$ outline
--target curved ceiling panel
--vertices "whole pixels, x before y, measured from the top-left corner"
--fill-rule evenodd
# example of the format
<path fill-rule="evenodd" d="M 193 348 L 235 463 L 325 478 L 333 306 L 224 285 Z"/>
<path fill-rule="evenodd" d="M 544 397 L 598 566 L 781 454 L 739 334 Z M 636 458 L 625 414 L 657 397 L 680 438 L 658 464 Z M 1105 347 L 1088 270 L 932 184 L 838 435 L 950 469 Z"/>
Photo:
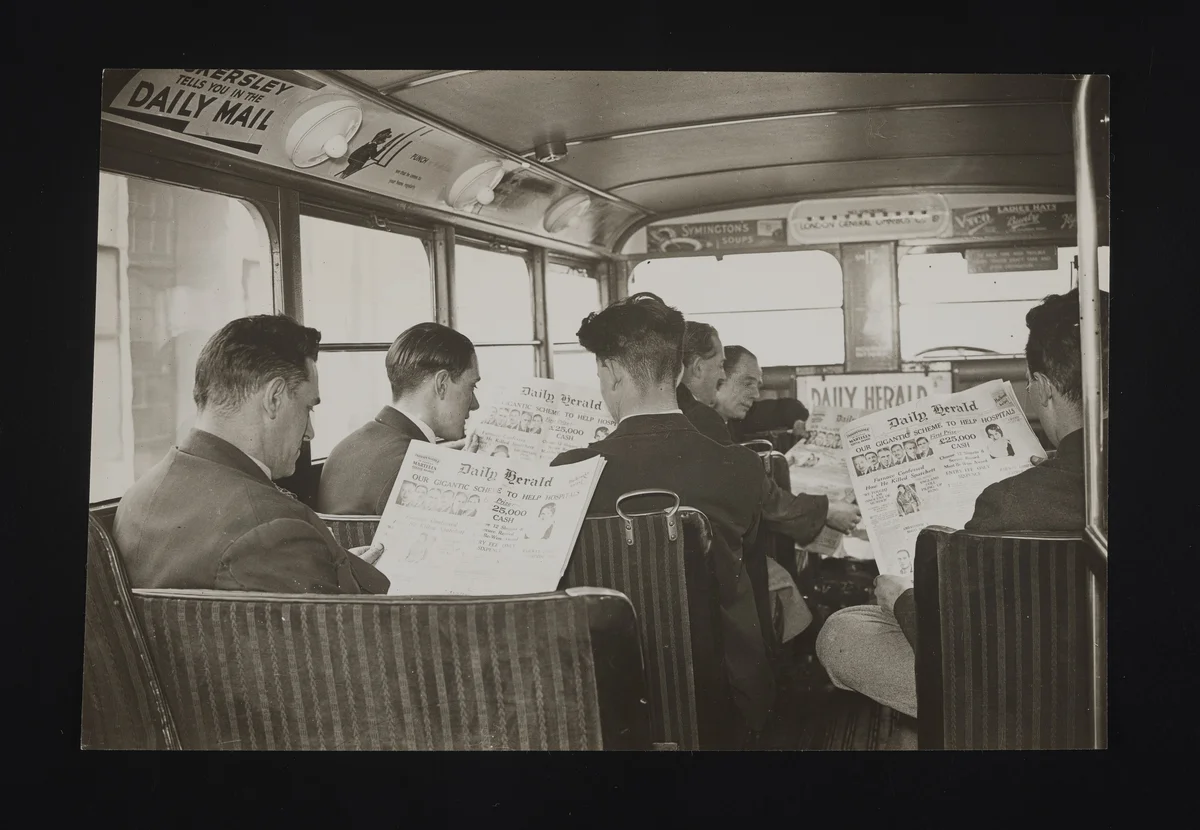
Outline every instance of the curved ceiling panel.
<path fill-rule="evenodd" d="M 881 159 L 854 163 L 836 162 L 744 171 L 717 172 L 683 178 L 651 182 L 620 189 L 620 195 L 657 213 L 700 212 L 724 207 L 762 202 L 792 200 L 815 194 L 829 194 L 876 188 L 912 188 L 971 187 L 1052 192 L 1073 190 L 1074 172 L 1070 154 L 1054 155 L 900 159 L 894 160 Z"/>
<path fill-rule="evenodd" d="M 338 70 L 344 74 L 376 89 L 390 87 L 431 73 L 437 70 L 423 69 L 425 70 Z"/>
<path fill-rule="evenodd" d="M 944 75 L 908 75 L 740 72 L 596 72 L 514 71 L 479 71 L 395 93 L 396 98 L 518 153 L 533 148 L 543 130 L 561 129 L 568 140 L 690 122 L 809 110 L 827 110 L 853 106 L 885 106 L 964 101 L 1070 100 L 1073 82 L 1064 76 Z"/>
<path fill-rule="evenodd" d="M 1071 112 L 1067 104 L 1046 104 L 1035 106 L 872 111 L 705 128 L 585 143 L 571 148 L 567 157 L 554 165 L 564 173 L 606 190 L 631 183 L 710 171 L 776 166 L 787 164 L 936 155 L 1027 155 L 1071 153 Z M 869 188 L 874 183 L 866 179 L 856 185 Z"/>

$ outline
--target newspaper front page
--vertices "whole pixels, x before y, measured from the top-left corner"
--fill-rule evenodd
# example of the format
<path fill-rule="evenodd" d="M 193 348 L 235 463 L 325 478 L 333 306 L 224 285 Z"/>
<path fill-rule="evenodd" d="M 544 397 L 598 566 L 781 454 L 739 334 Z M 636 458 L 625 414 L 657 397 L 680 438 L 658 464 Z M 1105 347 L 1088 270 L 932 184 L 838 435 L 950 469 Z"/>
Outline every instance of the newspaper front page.
<path fill-rule="evenodd" d="M 976 497 L 988 486 L 1032 467 L 1031 457 L 1046 455 L 1017 401 L 1010 383 L 996 380 L 956 393 L 929 396 L 857 419 L 842 429 L 846 467 L 852 478 L 880 574 L 903 575 L 913 574 L 915 541 L 920 529 L 933 524 L 961 529 L 973 514 Z"/>
<path fill-rule="evenodd" d="M 855 488 L 847 469 L 841 434 L 843 427 L 864 415 L 866 410 L 854 408 L 813 405 L 806 425 L 809 435 L 786 452 L 792 492 L 826 496 L 831 500 L 852 502 L 856 500 Z M 871 559 L 873 555 L 865 529 L 857 530 L 848 536 L 826 525 L 815 539 L 803 546 L 803 550 L 834 558 Z"/>
<path fill-rule="evenodd" d="M 408 450 L 373 541 L 384 545 L 384 551 L 375 566 L 391 580 L 390 594 L 495 596 L 554 591 L 565 570 L 605 461 L 599 456 L 574 464 L 554 467 L 507 458 L 474 454 L 414 441 Z"/>
<path fill-rule="evenodd" d="M 480 408 L 471 414 L 467 426 L 467 438 L 464 451 L 487 456 L 548 463 L 564 451 L 584 447 L 607 436 L 616 427 L 598 390 L 542 378 L 530 378 L 520 381 L 481 387 L 479 392 Z"/>

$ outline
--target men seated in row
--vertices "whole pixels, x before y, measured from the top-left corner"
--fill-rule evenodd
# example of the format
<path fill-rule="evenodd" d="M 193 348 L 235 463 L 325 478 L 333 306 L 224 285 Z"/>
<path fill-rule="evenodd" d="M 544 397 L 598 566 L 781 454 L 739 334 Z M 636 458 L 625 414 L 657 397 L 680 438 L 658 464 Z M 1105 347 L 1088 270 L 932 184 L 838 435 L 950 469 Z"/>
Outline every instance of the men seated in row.
<path fill-rule="evenodd" d="M 1027 313 L 1028 339 L 1026 348 L 1028 399 L 1050 442 L 1057 447 L 1056 455 L 1012 477 L 987 487 L 977 498 L 973 516 L 964 526 L 965 531 L 992 533 L 1027 531 L 1081 531 L 1086 523 L 1079 298 L 1077 289 L 1066 294 L 1050 296 Z M 917 717 L 915 669 L 916 621 L 911 578 L 882 575 L 875 580 L 878 605 L 844 608 L 829 617 L 817 640 L 817 655 L 837 687 L 857 691 L 911 717 Z M 1108 399 L 1108 293 L 1100 292 L 1100 314 L 1104 400 Z M 1103 441 L 1107 446 L 1107 417 L 1105 413 Z"/>
<path fill-rule="evenodd" d="M 314 511 L 272 482 L 293 473 L 305 439 L 312 439 L 311 411 L 320 401 L 316 360 L 321 333 L 283 316 L 262 315 L 235 320 L 218 331 L 200 352 L 195 371 L 194 398 L 198 412 L 194 429 L 129 489 L 117 507 L 113 534 L 133 588 L 214 589 L 289 593 L 376 594 L 388 591 L 390 581 L 371 564 L 382 554 L 382 547 L 343 549 Z"/>
<path fill-rule="evenodd" d="M 683 351 L 684 375 L 676 393 L 679 406 L 698 431 L 720 444 L 733 444 L 728 427 L 730 416 L 741 418 L 758 398 L 762 373 L 754 355 L 741 346 L 723 347 L 718 332 L 709 324 L 690 321 L 686 323 Z M 780 487 L 764 469 L 761 479 L 764 529 L 787 536 L 801 545 L 811 542 L 826 523 L 843 533 L 852 531 L 862 516 L 857 505 L 802 493 L 795 495 Z M 802 631 L 811 621 L 811 614 L 794 583 L 782 568 L 766 557 L 765 548 L 761 544 L 753 546 L 756 555 L 747 562 L 759 607 L 760 620 L 766 628 L 771 622 L 768 588 L 771 583 L 782 587 L 781 599 L 785 610 L 785 635 Z M 786 625 L 792 619 L 796 625 Z"/>
<path fill-rule="evenodd" d="M 723 347 L 717 329 L 705 323 L 687 322 L 683 352 L 684 376 L 677 390 L 677 401 L 682 411 L 702 434 L 721 444 L 734 444 L 728 426 L 733 419 L 743 417 L 759 398 L 762 376 L 756 357 L 742 346 Z M 765 528 L 789 536 L 802 545 L 812 541 L 826 523 L 842 532 L 850 532 L 861 519 L 860 509 L 854 504 L 806 494 L 792 494 L 780 488 L 764 470 L 763 493 Z"/>
<path fill-rule="evenodd" d="M 585 319 L 577 334 L 581 345 L 595 355 L 601 394 L 617 426 L 605 439 L 559 455 L 551 465 L 572 464 L 600 454 L 607 460 L 588 509 L 588 515 L 614 515 L 617 498 L 633 490 L 662 489 L 677 493 L 682 503 L 705 513 L 714 531 L 710 556 L 721 612 L 719 639 L 722 661 L 737 721 L 735 735 L 762 729 L 775 701 L 775 686 L 754 595 L 744 560 L 744 550 L 756 533 L 763 511 L 762 464 L 742 447 L 719 444 L 701 434 L 678 407 L 677 388 L 683 371 L 681 349 L 685 325 L 683 316 L 653 296 L 639 295 L 617 302 Z"/>
<path fill-rule="evenodd" d="M 438 438 L 452 441 L 464 438 L 466 417 L 480 406 L 474 394 L 480 375 L 474 346 L 466 336 L 441 324 L 429 322 L 416 325 L 399 335 L 386 354 L 385 365 L 394 401 L 382 409 L 372 420 L 340 441 L 331 451 L 322 470 L 317 499 L 318 512 L 333 515 L 382 515 L 411 441 L 437 442 Z"/>

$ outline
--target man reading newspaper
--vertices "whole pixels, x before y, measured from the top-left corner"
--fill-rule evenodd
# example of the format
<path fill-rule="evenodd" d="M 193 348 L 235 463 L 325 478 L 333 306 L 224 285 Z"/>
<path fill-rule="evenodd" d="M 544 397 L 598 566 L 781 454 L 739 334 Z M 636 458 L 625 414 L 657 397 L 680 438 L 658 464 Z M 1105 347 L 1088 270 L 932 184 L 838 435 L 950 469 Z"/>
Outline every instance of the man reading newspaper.
<path fill-rule="evenodd" d="M 548 463 L 562 452 L 587 446 L 590 442 L 600 439 L 617 426 L 606 409 L 598 388 L 590 388 L 543 378 L 530 377 L 519 381 L 483 385 L 479 393 L 482 406 L 471 414 L 467 424 L 466 452 L 510 457 L 515 459 Z"/>
<path fill-rule="evenodd" d="M 914 442 L 916 462 L 905 461 L 900 470 L 857 475 L 855 488 L 877 506 L 863 509 L 875 544 L 875 521 L 886 527 L 884 538 L 893 546 L 880 561 L 880 575 L 876 582 L 877 605 L 846 608 L 829 617 L 817 641 L 817 655 L 836 686 L 864 694 L 911 717 L 917 717 L 915 674 L 916 630 L 912 588 L 910 529 L 912 517 L 924 517 L 921 525 L 942 524 L 977 532 L 1056 531 L 1082 530 L 1086 522 L 1083 461 L 1082 383 L 1078 291 L 1065 294 L 1050 296 L 1027 314 L 1028 338 L 1026 350 L 1029 401 L 1057 455 L 1050 459 L 1027 452 L 1026 422 L 1002 415 L 1011 409 L 1011 387 L 996 381 L 954 396 L 958 407 L 973 401 L 980 410 L 963 417 L 946 405 L 950 421 L 972 420 L 922 434 L 933 454 L 922 451 L 919 437 Z M 965 522 L 953 523 L 958 504 L 937 507 L 944 481 L 949 488 L 975 488 L 986 482 Z M 887 501 L 900 502 L 896 487 L 915 484 L 916 510 L 883 521 Z M 868 438 L 883 424 L 855 422 L 844 434 L 864 452 L 887 442 Z M 1100 292 L 1100 310 L 1104 399 L 1108 398 L 1108 293 Z M 909 405 L 878 414 L 887 424 L 929 409 L 923 398 L 924 409 Z M 989 482 L 987 472 L 994 464 L 1013 473 Z M 940 470 L 931 468 L 927 462 L 941 458 Z M 1001 438 L 987 428 L 1000 423 Z M 872 479 L 885 481 L 885 486 L 871 488 Z M 1104 441 L 1107 446 L 1107 413 L 1104 422 Z M 961 504 L 961 494 L 946 501 Z M 922 424 L 915 420 L 894 429 Z M 997 447 L 1001 439 L 1013 449 Z"/>

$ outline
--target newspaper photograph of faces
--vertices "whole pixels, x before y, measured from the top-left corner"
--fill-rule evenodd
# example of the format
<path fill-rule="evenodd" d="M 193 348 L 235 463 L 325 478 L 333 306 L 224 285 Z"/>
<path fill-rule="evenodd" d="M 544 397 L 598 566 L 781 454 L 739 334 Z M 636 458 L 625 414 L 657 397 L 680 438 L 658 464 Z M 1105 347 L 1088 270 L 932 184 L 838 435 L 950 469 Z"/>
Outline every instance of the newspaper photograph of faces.
<path fill-rule="evenodd" d="M 937 525 L 961 529 L 973 513 L 976 498 L 989 485 L 1029 468 L 1044 452 L 1008 382 L 995 380 L 961 392 L 923 397 L 903 405 L 864 415 L 841 427 L 841 441 L 845 449 L 845 459 L 880 573 L 911 576 L 916 535 L 926 526 Z"/>
<path fill-rule="evenodd" d="M 566 450 L 583 447 L 606 437 L 615 426 L 598 390 L 542 378 L 529 378 L 517 383 L 488 385 L 482 383 L 477 393 L 481 408 L 471 413 L 467 423 L 467 439 L 463 451 L 489 456 L 547 463 Z"/>

